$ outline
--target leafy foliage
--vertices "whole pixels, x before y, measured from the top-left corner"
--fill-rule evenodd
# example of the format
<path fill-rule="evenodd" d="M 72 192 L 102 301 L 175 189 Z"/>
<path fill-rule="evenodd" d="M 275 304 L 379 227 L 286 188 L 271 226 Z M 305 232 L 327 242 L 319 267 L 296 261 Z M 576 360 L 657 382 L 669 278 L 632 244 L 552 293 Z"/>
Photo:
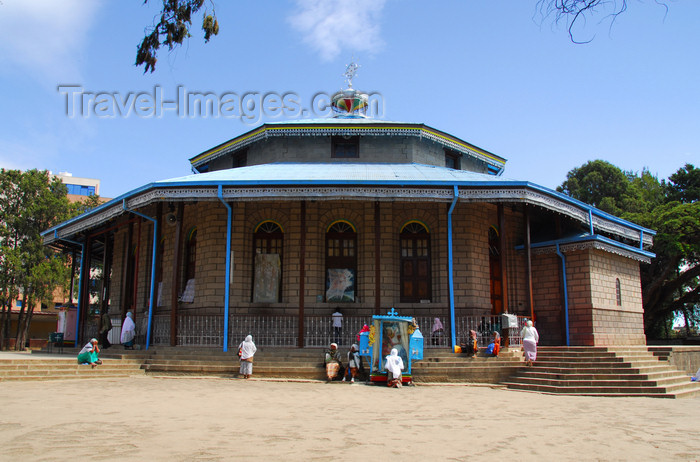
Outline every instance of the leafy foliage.
<path fill-rule="evenodd" d="M 138 47 L 135 66 L 145 65 L 144 73 L 154 71 L 157 60 L 157 54 L 161 45 L 167 45 L 170 51 L 177 45 L 181 45 L 185 39 L 191 37 L 190 31 L 192 24 L 192 15 L 198 13 L 204 5 L 204 0 L 163 0 L 163 7 L 158 21 L 151 29 L 147 29 L 147 33 Z M 209 15 L 205 8 L 203 15 L 202 26 L 205 42 L 209 41 L 212 35 L 218 35 L 219 25 L 215 13 Z M 145 4 L 149 0 L 144 0 Z"/>
<path fill-rule="evenodd" d="M 657 231 L 653 247 L 656 257 L 651 264 L 642 266 L 641 271 L 645 326 L 648 336 L 668 330 L 668 323 L 676 314 L 683 313 L 687 319 L 697 318 L 700 312 L 700 171 L 691 164 L 687 164 L 669 177 L 669 181 L 660 181 L 646 170 L 639 175 L 623 171 L 608 162 L 595 159 L 567 173 L 567 179 L 557 190 L 626 219 Z"/>
<path fill-rule="evenodd" d="M 630 185 L 627 175 L 614 165 L 602 160 L 594 160 L 570 171 L 567 175 L 567 179 L 557 190 L 596 207 L 611 214 L 618 215 L 622 212 L 621 202 L 625 196 Z"/>
<path fill-rule="evenodd" d="M 89 211 L 97 207 L 103 203 L 103 201 L 99 195 L 92 194 L 88 196 L 83 200 L 73 204 L 74 210 L 74 215 L 78 215 Z"/>
<path fill-rule="evenodd" d="M 2 308 L 0 315 L 0 345 L 9 335 L 9 313 L 11 302 L 22 294 L 24 302 L 19 313 L 16 346 L 22 348 L 31 321 L 34 301 L 49 302 L 57 286 L 64 284 L 69 272 L 64 256 L 43 245 L 43 240 L 40 233 L 54 225 L 69 218 L 74 212 L 66 196 L 67 192 L 66 186 L 46 171 L 30 170 L 25 172 L 1 169 L 0 174 L 0 248 L 0 304 Z"/>

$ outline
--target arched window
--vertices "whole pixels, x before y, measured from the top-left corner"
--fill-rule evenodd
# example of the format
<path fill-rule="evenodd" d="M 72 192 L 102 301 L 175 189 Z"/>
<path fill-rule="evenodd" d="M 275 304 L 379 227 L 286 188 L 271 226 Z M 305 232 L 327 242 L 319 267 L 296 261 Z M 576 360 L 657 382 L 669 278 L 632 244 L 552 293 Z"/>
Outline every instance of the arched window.
<path fill-rule="evenodd" d="M 400 302 L 418 302 L 431 299 L 431 290 L 432 284 L 430 254 L 430 238 L 428 229 L 423 223 L 412 221 L 404 225 L 400 233 Z"/>
<path fill-rule="evenodd" d="M 186 303 L 193 303 L 195 295 L 195 280 L 196 258 L 197 236 L 197 228 L 193 227 L 187 234 L 184 251 L 183 284 L 184 290 L 180 296 L 180 301 Z"/>
<path fill-rule="evenodd" d="M 191 229 L 187 236 L 187 239 L 185 244 L 184 269 L 183 275 L 185 284 L 190 280 L 195 279 L 196 259 L 197 231 L 197 227 Z"/>
<path fill-rule="evenodd" d="M 158 307 L 163 306 L 163 295 L 162 291 L 163 285 L 163 261 L 165 249 L 165 238 L 166 237 L 162 236 L 158 243 L 158 252 L 157 259 L 155 280 L 156 284 L 156 306 Z"/>
<path fill-rule="evenodd" d="M 331 223 L 326 232 L 326 302 L 355 302 L 357 267 L 356 228 L 349 222 L 341 220 Z"/>
<path fill-rule="evenodd" d="M 622 306 L 621 286 L 620 279 L 616 278 L 615 286 L 616 288 L 616 300 L 617 306 Z"/>
<path fill-rule="evenodd" d="M 272 221 L 264 221 L 257 226 L 254 233 L 254 276 L 252 301 L 260 303 L 275 303 L 280 301 L 281 285 L 281 276 L 283 249 L 283 230 L 280 225 Z"/>

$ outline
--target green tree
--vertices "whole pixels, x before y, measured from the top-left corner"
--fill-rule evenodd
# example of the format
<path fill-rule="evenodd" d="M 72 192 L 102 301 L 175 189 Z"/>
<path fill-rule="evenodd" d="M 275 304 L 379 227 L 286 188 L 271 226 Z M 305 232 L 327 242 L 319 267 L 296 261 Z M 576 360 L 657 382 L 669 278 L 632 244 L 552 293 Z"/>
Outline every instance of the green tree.
<path fill-rule="evenodd" d="M 63 255 L 43 245 L 43 240 L 40 233 L 48 228 L 69 218 L 75 212 L 66 196 L 67 190 L 65 185 L 46 171 L 31 170 L 24 172 L 0 169 L 0 248 L 0 345 L 5 346 L 5 340 L 14 334 L 17 348 L 23 350 L 33 315 L 34 305 L 38 302 L 50 303 L 54 290 L 66 280 L 69 270 Z M 18 315 L 17 328 L 13 334 L 9 331 L 11 303 L 21 295 L 23 303 Z"/>
<path fill-rule="evenodd" d="M 617 167 L 603 160 L 594 160 L 572 170 L 567 174 L 567 178 L 557 190 L 609 213 L 620 216 L 622 203 L 627 195 L 627 191 L 630 186 L 629 176 Z"/>
<path fill-rule="evenodd" d="M 205 0 L 163 0 L 163 6 L 159 19 L 152 28 L 148 28 L 146 34 L 137 49 L 136 66 L 145 65 L 144 73 L 154 71 L 157 60 L 157 54 L 161 45 L 167 45 L 170 50 L 182 44 L 185 39 L 191 37 L 190 30 L 192 26 L 192 16 L 200 11 L 204 6 Z M 202 26 L 205 42 L 209 41 L 212 35 L 218 35 L 219 25 L 214 10 L 214 5 L 210 2 L 212 10 L 211 15 L 205 7 L 202 17 Z M 149 2 L 144 0 L 144 4 Z"/>
<path fill-rule="evenodd" d="M 99 195 L 94 194 L 87 196 L 84 200 L 73 203 L 73 206 L 75 210 L 74 214 L 76 215 L 84 213 L 89 211 L 99 206 L 104 202 Z"/>
<path fill-rule="evenodd" d="M 567 179 L 557 190 L 577 199 L 590 203 L 625 219 L 657 231 L 652 250 L 656 255 L 650 265 L 642 265 L 641 272 L 645 327 L 648 336 L 656 336 L 667 330 L 668 322 L 681 312 L 688 320 L 696 319 L 700 312 L 700 203 L 698 195 L 700 180 L 700 172 L 689 164 L 685 166 L 669 177 L 669 181 L 660 181 L 646 170 L 639 175 L 623 171 L 608 162 L 596 160 L 574 169 L 567 174 Z"/>

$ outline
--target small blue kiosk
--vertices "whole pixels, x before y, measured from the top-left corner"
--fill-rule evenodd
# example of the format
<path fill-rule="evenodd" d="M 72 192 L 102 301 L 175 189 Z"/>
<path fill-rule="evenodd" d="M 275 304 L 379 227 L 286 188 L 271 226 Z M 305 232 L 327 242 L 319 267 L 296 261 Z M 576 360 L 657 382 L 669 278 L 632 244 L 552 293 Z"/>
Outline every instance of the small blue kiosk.
<path fill-rule="evenodd" d="M 402 382 L 407 383 L 412 382 L 412 360 L 423 360 L 423 337 L 413 318 L 399 316 L 395 309 L 391 308 L 387 315 L 376 315 L 372 317 L 372 325 L 369 332 L 363 332 L 360 337 L 360 355 L 366 358 L 370 365 L 370 381 L 375 382 L 387 382 L 387 372 L 385 368 L 385 359 L 395 347 L 404 362 L 405 368 L 402 375 Z"/>

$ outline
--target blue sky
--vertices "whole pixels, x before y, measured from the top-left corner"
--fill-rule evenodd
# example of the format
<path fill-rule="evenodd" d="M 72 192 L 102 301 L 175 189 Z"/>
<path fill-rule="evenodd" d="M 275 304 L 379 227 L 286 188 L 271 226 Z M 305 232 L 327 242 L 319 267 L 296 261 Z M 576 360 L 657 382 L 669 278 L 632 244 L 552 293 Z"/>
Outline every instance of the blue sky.
<path fill-rule="evenodd" d="M 134 66 L 136 47 L 158 10 L 158 0 L 144 6 L 141 0 L 102 1 L 1 0 L 0 19 L 0 168 L 49 169 L 102 180 L 102 196 L 113 197 L 150 182 L 191 173 L 188 158 L 257 126 L 234 117 L 179 117 L 175 110 L 164 110 L 161 116 L 140 117 L 133 109 L 126 115 L 106 117 L 80 111 L 68 118 L 65 95 L 56 87 L 71 84 L 84 92 L 113 94 L 129 103 L 129 95 L 159 91 L 169 100 L 179 91 L 225 93 L 294 93 L 304 108 L 317 92 L 333 93 L 344 85 L 342 74 L 353 55 L 361 66 L 353 86 L 382 95 L 386 120 L 425 123 L 508 159 L 504 175 L 553 188 L 562 183 L 568 171 L 592 159 L 602 158 L 624 169 L 638 171 L 645 167 L 664 179 L 687 162 L 698 164 L 700 145 L 700 27 L 700 2 L 689 0 L 668 1 L 668 12 L 652 0 L 633 1 L 612 27 L 599 16 L 577 32 L 580 39 L 595 38 L 586 45 L 570 43 L 565 25 L 538 16 L 535 0 L 467 1 L 360 0 L 353 2 L 325 0 L 254 2 L 215 1 L 221 33 L 204 45 L 197 17 L 192 38 L 171 54 L 162 49 L 155 73 L 147 74 Z"/>

